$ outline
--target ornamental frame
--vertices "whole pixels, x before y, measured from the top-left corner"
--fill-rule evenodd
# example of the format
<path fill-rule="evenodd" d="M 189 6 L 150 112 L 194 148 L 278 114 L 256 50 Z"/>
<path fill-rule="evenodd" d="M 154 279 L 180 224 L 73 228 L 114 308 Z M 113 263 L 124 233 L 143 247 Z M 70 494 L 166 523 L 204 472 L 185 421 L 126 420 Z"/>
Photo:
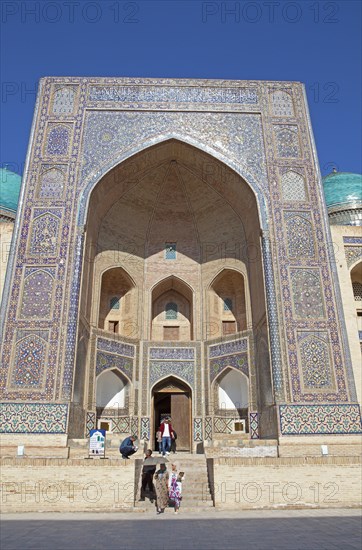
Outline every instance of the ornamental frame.
<path fill-rule="evenodd" d="M 299 83 L 242 81 L 199 81 L 151 79 L 75 78 L 48 77 L 41 80 L 36 105 L 14 233 L 14 245 L 10 255 L 1 310 L 1 330 L 4 335 L 2 350 L 3 371 L 0 379 L 6 401 L 29 399 L 23 392 L 12 391 L 5 385 L 15 344 L 14 331 L 29 329 L 29 321 L 15 316 L 19 305 L 20 282 L 27 268 L 41 265 L 35 257 L 31 263 L 27 251 L 32 208 L 44 207 L 44 203 L 36 193 L 39 177 L 38 165 L 55 163 L 67 166 L 67 184 L 60 197 L 46 200 L 48 207 L 62 207 L 63 215 L 57 245 L 57 271 L 55 275 L 51 320 L 39 320 L 39 329 L 49 328 L 49 344 L 46 392 L 39 396 L 39 400 L 69 402 L 72 398 L 74 365 L 79 317 L 78 308 L 84 241 L 84 228 L 90 194 L 100 179 L 116 165 L 155 144 L 174 139 L 187 143 L 219 160 L 242 177 L 254 191 L 260 217 L 273 383 L 276 403 L 303 401 L 303 396 L 293 390 L 298 363 L 295 351 L 295 331 L 303 325 L 302 321 L 293 320 L 288 277 L 288 263 L 283 246 L 275 249 L 273 243 L 286 241 L 282 222 L 285 205 L 278 183 L 281 171 L 295 169 L 303 163 L 309 208 L 316 228 L 316 239 L 323 290 L 326 301 L 327 320 L 312 320 L 310 327 L 316 330 L 324 328 L 330 332 L 336 375 L 339 382 L 339 393 L 322 397 L 327 402 L 355 402 L 356 394 L 336 272 L 331 255 L 331 237 L 304 87 Z M 100 166 L 96 161 L 92 170 L 83 179 L 81 161 L 89 161 L 83 156 L 87 130 L 87 116 L 92 113 L 102 117 L 106 113 L 125 113 L 124 119 L 135 120 L 147 116 L 159 124 L 159 131 L 152 135 L 142 136 L 135 142 L 118 148 L 118 154 L 109 156 Z M 72 114 L 53 114 L 54 91 L 67 85 L 75 91 Z M 247 144 L 232 126 L 231 120 L 245 121 L 254 132 L 253 139 L 260 140 L 255 148 L 263 161 L 247 156 Z M 281 90 L 291 97 L 294 112 L 276 116 L 270 109 L 270 94 Z M 52 128 L 67 129 L 69 140 L 51 153 L 47 139 Z M 295 133 L 297 156 L 276 139 L 280 129 Z M 210 122 L 209 134 L 202 135 L 196 127 L 197 115 L 207 114 Z M 184 125 L 190 112 L 195 122 L 188 132 L 180 130 L 174 120 Z M 212 123 L 218 119 L 226 124 L 220 128 L 220 143 L 216 141 Z M 45 267 L 54 267 L 54 258 L 41 259 Z M 226 129 L 230 132 L 227 136 L 221 133 Z M 92 96 L 95 86 L 99 92 Z M 256 130 L 259 124 L 261 134 Z"/>

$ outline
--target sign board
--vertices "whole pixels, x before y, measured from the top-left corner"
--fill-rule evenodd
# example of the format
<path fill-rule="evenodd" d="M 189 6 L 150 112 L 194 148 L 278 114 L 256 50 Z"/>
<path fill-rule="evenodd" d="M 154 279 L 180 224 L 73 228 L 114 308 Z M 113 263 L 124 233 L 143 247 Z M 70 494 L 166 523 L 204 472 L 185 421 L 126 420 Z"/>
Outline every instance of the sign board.
<path fill-rule="evenodd" d="M 106 431 L 102 429 L 90 429 L 89 452 L 89 457 L 98 457 L 105 458 L 105 451 Z"/>

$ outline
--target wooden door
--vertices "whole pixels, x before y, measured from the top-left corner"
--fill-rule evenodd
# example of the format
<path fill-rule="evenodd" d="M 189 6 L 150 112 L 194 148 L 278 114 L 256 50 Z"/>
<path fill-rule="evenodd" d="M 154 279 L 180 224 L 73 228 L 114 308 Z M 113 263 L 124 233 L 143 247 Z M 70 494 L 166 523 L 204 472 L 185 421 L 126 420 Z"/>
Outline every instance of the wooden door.
<path fill-rule="evenodd" d="M 177 434 L 177 450 L 190 451 L 190 402 L 188 394 L 184 393 L 171 394 L 171 411 L 172 425 Z"/>

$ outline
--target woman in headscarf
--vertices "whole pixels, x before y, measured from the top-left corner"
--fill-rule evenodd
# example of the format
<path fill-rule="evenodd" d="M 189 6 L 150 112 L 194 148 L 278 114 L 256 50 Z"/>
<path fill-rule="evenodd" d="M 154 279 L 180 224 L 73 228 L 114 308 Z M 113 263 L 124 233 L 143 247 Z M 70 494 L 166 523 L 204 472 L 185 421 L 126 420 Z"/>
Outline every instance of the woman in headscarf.
<path fill-rule="evenodd" d="M 157 514 L 163 513 L 165 508 L 168 506 L 169 497 L 168 496 L 168 487 L 169 475 L 166 468 L 166 464 L 160 464 L 160 468 L 156 472 L 154 476 L 154 483 L 156 494 L 156 498 Z"/>
<path fill-rule="evenodd" d="M 172 469 L 171 474 L 169 478 L 169 496 L 170 500 L 174 503 L 174 512 L 177 514 L 179 510 L 182 498 L 182 482 L 185 476 L 184 472 L 178 472 L 176 464 L 172 464 Z"/>

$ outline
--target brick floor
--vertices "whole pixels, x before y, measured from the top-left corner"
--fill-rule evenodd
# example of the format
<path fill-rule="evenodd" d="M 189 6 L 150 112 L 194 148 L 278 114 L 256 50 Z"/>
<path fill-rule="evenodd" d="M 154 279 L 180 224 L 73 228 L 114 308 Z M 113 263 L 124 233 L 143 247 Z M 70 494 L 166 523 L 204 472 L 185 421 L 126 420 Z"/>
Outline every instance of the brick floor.
<path fill-rule="evenodd" d="M 280 510 L 231 512 L 219 511 L 184 513 L 175 517 L 172 510 L 167 510 L 164 515 L 158 516 L 151 512 L 139 513 L 106 513 L 93 514 L 89 513 L 57 514 L 7 514 L 2 516 L 1 539 L 1 550 L 37 549 L 42 550 L 64 550 L 70 548 L 76 550 L 94 550 L 102 548 L 109 550 L 164 549 L 181 550 L 275 550 L 360 550 L 362 546 L 361 529 L 361 511 L 354 509 L 320 509 L 316 510 Z M 166 529 L 161 528 L 164 522 L 168 523 Z"/>

